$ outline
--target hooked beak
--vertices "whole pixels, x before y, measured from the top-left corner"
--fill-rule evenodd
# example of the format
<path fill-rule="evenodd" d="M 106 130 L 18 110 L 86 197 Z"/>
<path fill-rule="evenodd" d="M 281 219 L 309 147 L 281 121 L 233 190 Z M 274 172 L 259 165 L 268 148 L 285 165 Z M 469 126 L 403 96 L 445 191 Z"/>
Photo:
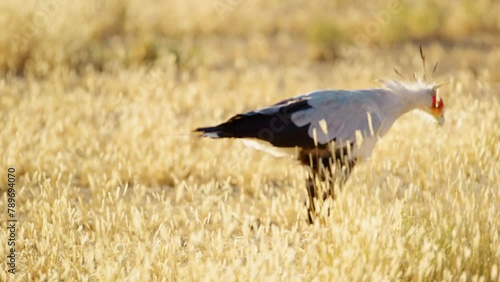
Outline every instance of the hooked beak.
<path fill-rule="evenodd" d="M 445 118 L 443 114 L 439 114 L 441 115 L 436 116 L 436 119 L 439 125 L 439 126 L 443 126 L 443 125 L 445 122 Z"/>

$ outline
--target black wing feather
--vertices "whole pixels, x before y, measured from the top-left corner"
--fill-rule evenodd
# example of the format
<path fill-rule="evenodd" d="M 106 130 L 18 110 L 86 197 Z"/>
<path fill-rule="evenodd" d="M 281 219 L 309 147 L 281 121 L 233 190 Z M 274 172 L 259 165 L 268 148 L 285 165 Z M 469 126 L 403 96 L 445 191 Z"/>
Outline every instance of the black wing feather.
<path fill-rule="evenodd" d="M 299 147 L 310 148 L 314 147 L 314 141 L 308 134 L 309 125 L 305 125 L 301 127 L 296 126 L 291 119 L 292 114 L 299 111 L 311 108 L 306 99 L 299 99 L 295 101 L 286 100 L 274 105 L 284 105 L 273 111 L 254 111 L 234 116 L 226 122 L 213 127 L 206 127 L 198 128 L 194 131 L 205 133 L 214 133 L 220 138 L 256 138 L 268 142 L 277 147 Z"/>

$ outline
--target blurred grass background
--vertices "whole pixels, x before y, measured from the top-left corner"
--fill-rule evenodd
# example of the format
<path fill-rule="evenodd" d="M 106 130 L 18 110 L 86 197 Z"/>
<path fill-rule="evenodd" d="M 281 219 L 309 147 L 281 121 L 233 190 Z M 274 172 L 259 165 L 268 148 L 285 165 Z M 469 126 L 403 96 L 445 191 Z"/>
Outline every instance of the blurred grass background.
<path fill-rule="evenodd" d="M 318 59 L 331 59 L 337 56 L 347 56 L 351 48 L 362 49 L 373 46 L 387 46 L 403 42 L 436 40 L 450 42 L 480 35 L 495 36 L 500 31 L 500 3 L 494 0 L 426 1 L 372 1 L 368 4 L 362 1 L 249 1 L 239 0 L 187 1 L 105 1 L 71 2 L 63 0 L 51 0 L 30 1 L 20 4 L 10 1 L 0 1 L 0 19 L 3 29 L 0 39 L 0 72 L 29 73 L 42 74 L 57 67 L 64 67 L 79 70 L 91 67 L 100 70 L 153 62 L 165 55 L 175 55 L 177 64 L 183 65 L 209 63 L 210 41 L 223 41 L 232 38 L 245 39 L 259 37 L 269 38 L 290 37 L 293 41 L 304 42 L 310 50 L 307 58 Z M 268 55 L 273 55 L 272 46 Z"/>
<path fill-rule="evenodd" d="M 224 0 L 204 1 L 88 1 L 46 0 L 17 2 L 0 0 L 0 152 L 0 211 L 5 209 L 7 166 L 17 168 L 18 274 L 0 273 L 0 281 L 115 281 L 188 280 L 375 281 L 500 281 L 500 66 L 500 1 L 298 1 Z M 233 140 L 204 140 L 191 135 L 192 128 L 218 123 L 239 112 L 258 108 L 291 96 L 319 88 L 352 89 L 378 87 L 374 79 L 399 78 L 391 70 L 396 67 L 408 78 L 423 72 L 418 51 L 422 44 L 429 64 L 440 61 L 436 82 L 449 82 L 441 88 L 446 107 L 446 125 L 440 129 L 412 115 L 405 115 L 376 147 L 373 157 L 355 170 L 344 191 L 336 198 L 334 213 L 324 224 L 311 226 L 305 223 L 304 169 L 288 159 L 278 159 L 250 150 Z M 0 242 L 5 242 L 8 234 L 0 231 Z M 7 245 L 1 243 L 0 253 L 7 253 Z"/>

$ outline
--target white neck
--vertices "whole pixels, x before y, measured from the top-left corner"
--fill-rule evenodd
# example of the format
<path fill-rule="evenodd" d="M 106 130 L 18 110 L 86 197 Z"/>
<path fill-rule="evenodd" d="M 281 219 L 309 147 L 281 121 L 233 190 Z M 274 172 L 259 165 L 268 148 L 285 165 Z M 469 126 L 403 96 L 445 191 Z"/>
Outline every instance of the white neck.
<path fill-rule="evenodd" d="M 415 109 L 424 108 L 429 101 L 429 97 L 428 94 L 430 89 L 432 89 L 432 85 L 425 84 L 422 82 L 417 82 L 413 84 L 408 84 L 397 81 L 388 81 L 383 83 L 386 89 L 381 89 L 378 96 L 380 110 L 386 115 L 385 117 L 386 122 L 381 126 L 379 134 L 381 138 L 384 134 L 385 135 L 395 121 L 404 114 Z"/>
<path fill-rule="evenodd" d="M 397 118 L 407 112 L 416 109 L 425 107 L 430 101 L 429 92 L 432 90 L 433 86 L 432 84 L 428 84 L 420 80 L 414 83 L 406 83 L 398 81 L 391 80 L 383 83 L 383 84 L 388 95 L 387 97 L 391 97 L 391 94 L 394 99 L 387 99 L 395 102 L 389 102 L 390 109 L 386 109 L 390 112 L 392 112 L 396 115 L 393 117 Z"/>

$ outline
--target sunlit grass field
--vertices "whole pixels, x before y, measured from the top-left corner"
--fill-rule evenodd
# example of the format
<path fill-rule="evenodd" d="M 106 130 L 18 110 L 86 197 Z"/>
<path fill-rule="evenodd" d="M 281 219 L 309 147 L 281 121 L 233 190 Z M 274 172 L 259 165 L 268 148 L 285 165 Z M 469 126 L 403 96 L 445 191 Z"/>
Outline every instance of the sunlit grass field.
<path fill-rule="evenodd" d="M 496 1 L 373 1 L 288 1 L 215 0 L 211 1 L 88 1 L 46 0 L 22 2 L 0 0 L 0 152 L 0 208 L 2 216 L 0 281 L 500 281 L 500 47 L 500 4 Z M 293 160 L 276 158 L 247 148 L 239 141 L 202 139 L 191 132 L 196 127 L 217 124 L 240 112 L 262 107 L 288 97 L 317 89 L 353 89 L 379 87 L 377 79 L 402 79 L 393 72 L 394 67 L 409 79 L 424 72 L 418 51 L 421 44 L 427 57 L 428 77 L 434 62 L 440 62 L 434 81 L 447 83 L 440 90 L 445 102 L 446 123 L 442 128 L 413 113 L 403 116 L 376 147 L 372 158 L 356 167 L 345 187 L 337 196 L 332 214 L 323 222 L 309 225 L 306 220 L 305 169 Z M 7 273 L 7 176 L 9 167 L 16 169 L 16 274 Z"/>

